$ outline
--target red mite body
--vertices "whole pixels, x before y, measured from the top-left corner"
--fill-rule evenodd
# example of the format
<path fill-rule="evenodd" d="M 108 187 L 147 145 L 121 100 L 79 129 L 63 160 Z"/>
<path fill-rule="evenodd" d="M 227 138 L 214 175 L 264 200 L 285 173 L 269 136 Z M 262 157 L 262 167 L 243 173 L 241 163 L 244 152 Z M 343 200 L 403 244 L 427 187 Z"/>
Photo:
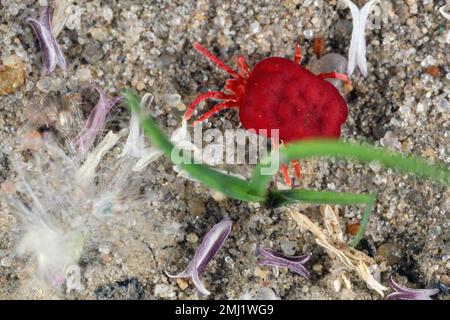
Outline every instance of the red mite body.
<path fill-rule="evenodd" d="M 247 130 L 253 129 L 259 134 L 265 134 L 270 138 L 272 129 L 279 129 L 279 139 L 283 142 L 287 142 L 309 138 L 339 138 L 341 130 L 341 125 L 345 122 L 348 112 L 347 104 L 336 88 L 330 83 L 323 79 L 332 78 L 348 81 L 348 77 L 334 72 L 330 73 L 315 75 L 300 65 L 301 57 L 300 47 L 296 46 L 296 52 L 294 61 L 278 57 L 271 57 L 260 61 L 251 72 L 243 56 L 238 57 L 238 71 L 235 71 L 199 44 L 197 43 L 193 46 L 203 55 L 233 77 L 228 79 L 225 86 L 225 92 L 219 91 L 210 91 L 199 96 L 193 101 L 185 112 L 184 119 L 188 120 L 192 115 L 197 105 L 204 100 L 211 99 L 223 100 L 195 121 L 194 125 L 227 108 L 239 108 L 240 121 Z M 285 164 L 282 168 L 286 183 L 291 184 Z M 296 176 L 300 177 L 300 165 L 295 161 Z M 274 141 L 277 145 L 280 141 Z"/>
<path fill-rule="evenodd" d="M 255 129 L 258 133 L 260 129 L 279 129 L 279 137 L 284 142 L 316 137 L 338 138 L 340 136 L 341 126 L 346 120 L 348 111 L 346 102 L 335 87 L 330 83 L 315 75 L 300 65 L 285 58 L 272 57 L 263 60 L 257 64 L 250 74 L 248 78 L 242 103 L 239 107 L 239 114 L 242 125 L 247 129 Z"/>

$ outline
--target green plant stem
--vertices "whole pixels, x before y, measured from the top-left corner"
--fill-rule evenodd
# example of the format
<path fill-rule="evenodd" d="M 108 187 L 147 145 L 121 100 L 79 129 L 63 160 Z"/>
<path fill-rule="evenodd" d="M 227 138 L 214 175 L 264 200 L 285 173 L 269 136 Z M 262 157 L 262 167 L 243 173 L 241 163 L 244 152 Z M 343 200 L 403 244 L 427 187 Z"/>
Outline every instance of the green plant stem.
<path fill-rule="evenodd" d="M 371 213 L 375 204 L 375 197 L 371 203 L 367 203 L 361 219 L 360 226 L 357 233 L 350 243 L 350 246 L 355 247 L 356 247 L 360 240 L 363 238 L 368 225 L 370 213 Z"/>
<path fill-rule="evenodd" d="M 354 160 L 366 163 L 375 161 L 379 162 L 382 166 L 407 173 L 411 173 L 421 177 L 426 178 L 444 185 L 450 185 L 450 172 L 447 168 L 440 164 L 431 164 L 424 160 L 413 156 L 401 154 L 368 145 L 364 145 L 336 140 L 313 139 L 302 141 L 294 142 L 284 145 L 278 150 L 274 150 L 269 156 L 256 166 L 250 181 L 255 189 L 259 193 L 266 189 L 271 180 L 271 176 L 261 175 L 261 168 L 269 167 L 277 152 L 279 152 L 279 157 L 280 163 L 287 163 L 291 160 L 297 160 L 315 157 L 324 157 L 348 160 Z"/>
<path fill-rule="evenodd" d="M 372 146 L 346 142 L 339 140 L 306 140 L 308 141 L 295 142 L 281 147 L 280 151 L 287 160 L 293 160 L 314 157 L 333 157 L 338 159 L 355 160 L 366 163 L 375 161 L 379 162 L 382 166 L 407 173 L 411 173 L 421 177 L 435 181 L 444 185 L 450 185 L 450 172 L 445 166 L 438 164 L 432 164 L 423 159 L 409 155 L 404 155 Z"/>
<path fill-rule="evenodd" d="M 306 189 L 293 189 L 291 190 L 278 190 L 269 192 L 268 199 L 268 204 L 274 207 L 284 206 L 292 203 L 299 202 L 318 204 L 336 204 L 343 205 L 366 204 L 373 202 L 377 197 L 374 195 L 370 195 L 344 192 L 322 191 L 318 191 Z"/>

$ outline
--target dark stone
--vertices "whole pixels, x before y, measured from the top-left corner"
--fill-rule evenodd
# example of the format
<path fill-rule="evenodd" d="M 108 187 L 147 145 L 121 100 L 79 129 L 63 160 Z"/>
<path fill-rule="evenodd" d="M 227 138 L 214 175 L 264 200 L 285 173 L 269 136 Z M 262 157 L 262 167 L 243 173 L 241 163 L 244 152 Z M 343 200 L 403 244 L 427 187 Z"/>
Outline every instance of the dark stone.
<path fill-rule="evenodd" d="M 377 123 L 374 127 L 373 126 L 372 133 L 373 135 L 376 140 L 381 140 L 379 139 L 383 138 L 387 131 L 391 130 L 392 129 L 391 126 L 384 124 Z"/>
<path fill-rule="evenodd" d="M 6 180 L 8 178 L 9 174 L 10 167 L 9 166 L 9 162 L 8 158 L 6 154 L 1 153 L 0 156 L 0 182 L 2 182 Z"/>
<path fill-rule="evenodd" d="M 450 287 L 443 283 L 439 283 L 436 285 L 436 289 L 437 288 L 440 290 L 441 294 L 448 295 L 450 295 Z"/>
<path fill-rule="evenodd" d="M 375 257 L 376 255 L 376 249 L 375 245 L 372 241 L 365 238 L 362 238 L 356 247 L 356 249 L 363 251 L 370 257 Z"/>
<path fill-rule="evenodd" d="M 140 300 L 144 295 L 144 288 L 137 278 L 131 278 L 122 281 L 118 281 L 113 284 L 107 284 L 100 287 L 95 290 L 94 293 L 97 299 L 102 300 L 117 299 L 136 300 Z"/>

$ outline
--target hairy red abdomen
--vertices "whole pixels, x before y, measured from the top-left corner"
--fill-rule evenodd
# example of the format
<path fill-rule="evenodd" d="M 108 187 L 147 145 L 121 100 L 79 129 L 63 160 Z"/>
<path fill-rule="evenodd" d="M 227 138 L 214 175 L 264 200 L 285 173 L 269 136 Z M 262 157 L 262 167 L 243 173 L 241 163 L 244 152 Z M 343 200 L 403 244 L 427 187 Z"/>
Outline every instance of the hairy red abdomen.
<path fill-rule="evenodd" d="M 260 129 L 266 129 L 270 138 L 270 129 L 279 129 L 279 138 L 284 142 L 309 138 L 320 137 L 339 138 L 341 130 L 341 126 L 346 120 L 348 113 L 347 104 L 336 88 L 330 83 L 315 75 L 300 65 L 285 58 L 273 57 L 260 61 L 251 72 L 246 83 L 245 93 L 240 102 L 239 110 L 240 120 L 245 129 L 255 129 L 261 135 Z"/>

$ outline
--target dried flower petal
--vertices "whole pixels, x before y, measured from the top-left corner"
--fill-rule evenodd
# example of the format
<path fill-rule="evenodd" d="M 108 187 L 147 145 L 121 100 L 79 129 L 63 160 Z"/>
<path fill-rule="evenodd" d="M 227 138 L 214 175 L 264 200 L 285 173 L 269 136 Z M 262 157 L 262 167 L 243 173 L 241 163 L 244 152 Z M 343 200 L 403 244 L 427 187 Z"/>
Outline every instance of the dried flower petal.
<path fill-rule="evenodd" d="M 182 149 L 188 151 L 193 151 L 195 155 L 199 151 L 195 146 L 190 140 L 190 136 L 188 132 L 187 126 L 187 122 L 183 120 L 181 127 L 180 127 L 173 131 L 170 140 L 175 146 L 178 150 Z M 132 171 L 140 171 L 144 169 L 148 164 L 158 159 L 163 153 L 160 149 L 151 147 L 152 148 L 144 148 L 142 152 L 139 160 L 134 167 Z M 182 176 L 191 180 L 196 181 L 188 176 L 180 167 L 175 165 L 173 169 L 178 173 L 178 176 Z"/>
<path fill-rule="evenodd" d="M 140 125 L 139 119 L 138 115 L 133 112 L 131 117 L 130 124 L 129 134 L 121 156 L 129 156 L 139 159 L 132 170 L 135 171 L 141 171 L 151 163 L 163 155 L 163 153 L 160 149 L 152 147 L 145 147 L 145 135 Z M 190 140 L 190 135 L 188 131 L 187 122 L 183 121 L 180 127 L 173 131 L 170 140 L 175 145 L 178 150 L 181 149 L 194 152 L 194 156 L 198 156 L 199 150 Z M 143 96 L 141 103 L 141 109 L 146 108 L 152 103 L 153 97 L 149 92 Z M 178 172 L 178 176 L 182 176 L 191 180 L 194 180 L 178 166 L 174 166 L 174 171 Z"/>
<path fill-rule="evenodd" d="M 128 137 L 120 157 L 128 156 L 138 158 L 142 157 L 146 154 L 145 141 L 145 136 L 142 127 L 141 127 L 138 115 L 134 112 L 132 112 L 130 121 L 130 125 Z M 141 109 L 142 109 L 151 104 L 153 100 L 153 96 L 149 93 L 146 93 L 143 97 L 141 101 Z"/>
<path fill-rule="evenodd" d="M 267 265 L 279 267 L 285 267 L 294 272 L 308 279 L 311 276 L 307 269 L 303 265 L 311 258 L 311 253 L 300 256 L 289 256 L 279 252 L 266 248 L 258 247 L 258 252 L 263 258 L 259 260 L 259 264 L 263 265 Z"/>
<path fill-rule="evenodd" d="M 140 123 L 138 115 L 134 112 L 132 112 L 130 123 L 130 127 L 129 132 L 126 143 L 121 154 L 121 157 L 128 156 L 139 159 L 135 165 L 132 170 L 136 172 L 142 171 L 148 164 L 154 161 L 164 154 L 163 152 L 156 148 L 149 148 L 145 147 L 145 135 Z M 146 93 L 143 97 L 141 101 L 141 108 L 147 107 L 153 102 L 153 97 L 150 93 Z"/>
<path fill-rule="evenodd" d="M 187 122 L 183 121 L 181 126 L 175 130 L 173 132 L 170 138 L 171 141 L 175 146 L 177 150 L 181 150 L 193 152 L 194 157 L 198 157 L 200 150 L 191 142 L 190 137 L 187 126 Z M 160 150 L 160 149 L 151 147 L 144 149 L 144 153 L 133 169 L 135 171 L 139 171 L 146 167 L 150 163 L 154 161 L 164 154 Z M 179 166 L 175 165 L 173 168 L 175 172 L 177 172 L 179 176 L 188 179 L 192 181 L 197 181 L 191 177 Z"/>
<path fill-rule="evenodd" d="M 54 10 L 53 14 L 52 25 L 53 34 L 56 38 L 57 37 L 64 27 L 65 24 L 67 20 L 67 9 L 69 5 L 69 4 L 68 0 L 55 0 L 54 3 Z"/>
<path fill-rule="evenodd" d="M 96 137 L 102 128 L 105 122 L 107 113 L 123 98 L 118 96 L 111 99 L 107 97 L 104 91 L 97 87 L 93 87 L 99 94 L 99 100 L 97 104 L 92 111 L 85 125 L 85 126 L 79 134 L 74 140 L 72 144 L 77 150 L 79 154 L 84 155 L 92 145 Z"/>
<path fill-rule="evenodd" d="M 78 174 L 76 178 L 78 183 L 81 185 L 88 185 L 92 182 L 96 172 L 97 167 L 101 160 L 108 151 L 115 146 L 119 139 L 119 135 L 115 135 L 111 130 L 105 137 L 87 156 L 83 164 L 80 168 Z"/>
<path fill-rule="evenodd" d="M 187 267 L 182 273 L 175 275 L 166 274 L 171 278 L 191 278 L 195 286 L 199 292 L 205 295 L 209 295 L 210 293 L 203 285 L 198 276 L 203 272 L 207 265 L 213 258 L 221 248 L 224 242 L 228 237 L 231 231 L 232 225 L 232 221 L 229 219 L 224 219 L 217 224 L 207 233 L 200 246 L 197 250 L 193 258 Z"/>
<path fill-rule="evenodd" d="M 27 18 L 26 20 L 32 27 L 39 41 L 42 53 L 43 62 L 45 68 L 48 72 L 53 73 L 57 65 L 63 70 L 66 71 L 67 69 L 67 63 L 61 50 L 52 32 L 51 21 L 51 8 L 47 6 L 42 8 L 39 19 L 31 18 Z"/>
<path fill-rule="evenodd" d="M 378 0 L 371 0 L 368 2 L 360 9 L 350 0 L 343 0 L 350 9 L 353 21 L 353 28 L 351 42 L 349 51 L 348 66 L 348 75 L 351 76 L 356 66 L 357 65 L 364 77 L 367 76 L 366 44 L 365 33 L 368 15 L 371 8 Z"/>
<path fill-rule="evenodd" d="M 431 296 L 438 294 L 441 291 L 438 289 L 412 289 L 405 287 L 401 286 L 397 283 L 396 283 L 391 276 L 389 279 L 389 283 L 394 292 L 386 296 L 385 300 L 431 300 Z"/>

